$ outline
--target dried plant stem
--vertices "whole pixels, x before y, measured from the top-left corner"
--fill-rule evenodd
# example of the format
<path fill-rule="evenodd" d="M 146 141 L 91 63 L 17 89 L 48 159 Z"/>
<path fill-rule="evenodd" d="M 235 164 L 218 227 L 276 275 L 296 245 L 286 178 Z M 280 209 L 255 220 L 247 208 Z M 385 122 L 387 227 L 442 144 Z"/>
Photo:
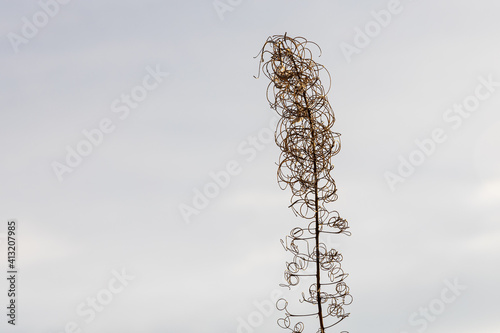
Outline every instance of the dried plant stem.
<path fill-rule="evenodd" d="M 295 313 L 288 309 L 288 303 L 284 298 L 277 301 L 278 310 L 284 311 L 285 317 L 278 320 L 278 325 L 295 333 L 303 332 L 305 324 L 302 319 L 292 324 L 292 319 L 296 317 L 318 317 L 319 323 L 317 333 L 324 333 L 326 329 L 335 325 L 350 314 L 344 312 L 343 306 L 350 304 L 352 300 L 347 286 L 344 281 L 347 276 L 341 268 L 342 255 L 335 249 L 328 250 L 326 244 L 321 241 L 321 234 L 349 234 L 347 221 L 339 216 L 338 212 L 326 209 L 326 204 L 337 200 L 336 186 L 331 174 L 333 167 L 331 159 L 340 149 L 339 134 L 331 131 L 335 118 L 319 76 L 321 70 L 328 72 L 324 67 L 312 60 L 312 54 L 307 44 L 317 45 L 308 41 L 301 37 L 291 38 L 284 35 L 270 36 L 262 48 L 260 59 L 263 73 L 271 80 L 267 90 L 267 97 L 271 107 L 281 115 L 275 135 L 276 142 L 282 151 L 278 171 L 278 182 L 282 189 L 288 187 L 292 190 L 291 207 L 296 215 L 311 221 L 307 227 L 295 227 L 281 244 L 294 255 L 292 262 L 287 262 L 285 273 L 286 286 L 290 288 L 298 285 L 301 278 L 315 277 L 315 283 L 310 284 L 308 298 L 303 291 L 301 302 L 316 305 L 317 311 L 313 313 Z M 326 273 L 329 281 L 322 281 L 322 272 Z M 308 271 L 309 264 L 314 267 L 313 273 Z"/>
<path fill-rule="evenodd" d="M 308 117 L 311 129 L 311 138 L 313 149 L 313 164 L 314 180 L 315 202 L 315 229 L 319 231 L 319 213 L 318 190 L 317 163 L 316 161 L 315 136 L 315 131 L 310 109 L 307 105 Z M 316 232 L 315 236 L 316 248 L 316 275 L 317 295 L 317 299 L 320 300 L 321 298 L 321 280 L 320 257 L 319 247 L 320 241 L 320 233 Z M 323 318 L 322 305 L 321 301 L 318 301 L 318 314 L 320 325 L 320 332 L 324 333 L 324 327 Z M 307 99 L 304 93 L 304 99 L 307 103 Z"/>

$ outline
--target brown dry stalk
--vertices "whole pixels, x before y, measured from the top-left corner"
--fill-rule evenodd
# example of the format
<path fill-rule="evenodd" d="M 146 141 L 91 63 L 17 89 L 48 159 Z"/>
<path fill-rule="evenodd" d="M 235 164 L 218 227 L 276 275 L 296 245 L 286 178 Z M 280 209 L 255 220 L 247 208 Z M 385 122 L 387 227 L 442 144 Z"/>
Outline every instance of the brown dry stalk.
<path fill-rule="evenodd" d="M 312 52 L 307 46 L 312 43 L 321 51 L 317 45 L 301 37 L 292 38 L 285 35 L 269 36 L 260 53 L 260 69 L 270 81 L 267 90 L 267 98 L 270 105 L 280 116 L 274 138 L 281 151 L 277 175 L 278 183 L 283 190 L 288 187 L 292 190 L 291 207 L 296 215 L 310 221 L 306 227 L 296 227 L 281 241 L 285 249 L 293 254 L 293 260 L 286 263 L 285 278 L 287 283 L 283 285 L 290 288 L 298 285 L 301 279 L 313 279 L 307 292 L 308 296 L 303 292 L 300 302 L 315 305 L 317 311 L 305 313 L 290 312 L 286 299 L 277 300 L 277 308 L 284 313 L 284 318 L 278 319 L 278 325 L 295 333 L 303 332 L 305 325 L 305 317 L 318 317 L 319 323 L 317 333 L 324 333 L 326 329 L 335 325 L 348 316 L 343 307 L 353 302 L 348 287 L 344 281 L 348 274 L 344 273 L 341 267 L 342 256 L 336 249 L 328 249 L 326 244 L 320 239 L 327 234 L 349 234 L 347 221 L 339 216 L 337 211 L 327 209 L 326 205 L 337 199 L 335 182 L 331 174 L 334 167 L 330 159 L 340 151 L 340 134 L 333 132 L 332 127 L 335 121 L 334 114 L 326 96 L 329 89 L 325 91 L 320 78 L 320 72 L 325 72 L 328 76 L 330 86 L 330 75 L 324 67 L 312 60 Z"/>

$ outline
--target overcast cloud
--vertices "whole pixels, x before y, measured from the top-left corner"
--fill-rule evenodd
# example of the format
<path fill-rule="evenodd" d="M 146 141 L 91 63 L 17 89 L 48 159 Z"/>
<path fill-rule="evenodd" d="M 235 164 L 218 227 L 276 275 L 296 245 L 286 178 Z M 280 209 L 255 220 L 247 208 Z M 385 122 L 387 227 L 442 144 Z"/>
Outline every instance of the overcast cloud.
<path fill-rule="evenodd" d="M 331 238 L 331 245 L 341 249 L 354 303 L 346 309 L 352 314 L 331 332 L 414 333 L 420 332 L 499 333 L 500 261 L 500 34 L 500 4 L 494 0 L 306 1 L 293 0 L 119 1 L 3 1 L 0 13 L 0 106 L 0 269 L 7 275 L 6 246 L 7 220 L 18 220 L 18 327 L 8 325 L 5 306 L 1 313 L 0 331 L 23 333 L 101 332 L 115 333 L 279 332 L 277 311 L 265 311 L 276 293 L 286 295 L 287 289 L 279 288 L 288 255 L 278 241 L 301 223 L 288 208 L 290 191 L 280 191 L 275 179 L 279 150 L 267 135 L 274 115 L 265 98 L 266 78 L 254 79 L 258 72 L 258 59 L 254 59 L 268 36 L 287 32 L 289 36 L 302 36 L 321 45 L 323 55 L 316 59 L 329 70 L 333 80 L 329 99 L 336 116 L 335 131 L 342 133 L 342 149 L 334 160 L 339 199 L 332 205 L 351 225 L 352 236 Z M 201 204 L 199 196 L 222 170 L 231 171 L 229 184 L 218 185 L 218 193 Z M 7 279 L 0 279 L 0 304 L 7 304 Z M 376 15 L 382 10 L 392 14 L 384 19 Z"/>

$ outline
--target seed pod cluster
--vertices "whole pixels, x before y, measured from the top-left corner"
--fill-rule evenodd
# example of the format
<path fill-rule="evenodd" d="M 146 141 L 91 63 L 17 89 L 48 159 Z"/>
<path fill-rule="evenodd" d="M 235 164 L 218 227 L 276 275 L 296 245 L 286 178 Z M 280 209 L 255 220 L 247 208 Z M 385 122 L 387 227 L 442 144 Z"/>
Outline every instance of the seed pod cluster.
<path fill-rule="evenodd" d="M 330 235 L 341 234 L 350 235 L 348 223 L 337 211 L 328 209 L 326 206 L 337 199 L 335 182 L 332 176 L 333 167 L 332 157 L 340 151 L 340 134 L 331 131 L 335 120 L 334 114 L 327 98 L 331 80 L 327 70 L 312 59 L 312 51 L 308 46 L 313 45 L 321 51 L 318 45 L 300 37 L 292 38 L 285 35 L 269 36 L 260 53 L 260 70 L 270 81 L 267 90 L 267 98 L 270 105 L 280 116 L 275 133 L 275 140 L 281 150 L 277 175 L 278 185 L 283 189 L 290 188 L 292 193 L 290 206 L 295 214 L 307 221 L 305 225 L 293 228 L 290 233 L 281 241 L 285 249 L 293 254 L 293 259 L 286 264 L 285 276 L 286 286 L 290 288 L 298 286 L 303 279 L 309 286 L 303 293 L 298 302 L 313 305 L 315 310 L 306 313 L 294 312 L 292 305 L 282 298 L 277 303 L 277 308 L 284 313 L 284 317 L 278 320 L 278 325 L 295 333 L 303 332 L 308 318 L 318 318 L 317 333 L 324 333 L 326 329 L 337 324 L 349 315 L 343 308 L 352 302 L 348 287 L 345 282 L 347 275 L 341 268 L 342 255 L 336 249 L 329 249 L 324 240 Z M 320 76 L 324 72 L 328 77 L 328 90 L 323 86 Z"/>

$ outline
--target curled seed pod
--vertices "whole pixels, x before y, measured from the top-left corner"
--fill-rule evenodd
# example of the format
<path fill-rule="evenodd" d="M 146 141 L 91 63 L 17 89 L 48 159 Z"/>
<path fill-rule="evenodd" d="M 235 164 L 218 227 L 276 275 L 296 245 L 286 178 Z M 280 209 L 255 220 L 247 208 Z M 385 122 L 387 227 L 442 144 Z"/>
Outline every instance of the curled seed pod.
<path fill-rule="evenodd" d="M 293 260 L 287 263 L 284 276 L 287 288 L 296 287 L 303 280 L 309 283 L 309 288 L 304 291 L 299 302 L 312 305 L 315 311 L 305 313 L 293 313 L 288 308 L 289 304 L 284 298 L 278 301 L 277 308 L 284 313 L 284 318 L 278 319 L 278 325 L 293 332 L 304 332 L 304 317 L 319 318 L 318 333 L 324 333 L 326 329 L 335 325 L 350 314 L 344 311 L 344 307 L 352 302 L 348 287 L 344 281 L 348 274 L 344 273 L 341 267 L 342 256 L 336 249 L 329 249 L 323 241 L 327 234 L 350 234 L 347 221 L 339 216 L 338 211 L 330 210 L 325 206 L 337 199 L 335 182 L 332 176 L 333 166 L 331 159 L 340 151 L 340 134 L 331 131 L 336 118 L 327 98 L 330 85 L 330 76 L 327 70 L 312 59 L 312 51 L 307 47 L 312 44 L 321 51 L 318 45 L 301 37 L 292 38 L 285 35 L 269 36 L 260 53 L 259 77 L 261 70 L 270 81 L 267 90 L 267 98 L 270 105 L 280 116 L 275 135 L 275 141 L 281 150 L 277 175 L 278 185 L 283 189 L 290 188 L 292 193 L 290 206 L 296 215 L 310 221 L 303 227 L 296 227 L 281 241 L 284 248 L 293 254 Z M 328 90 L 323 85 L 319 73 L 326 73 L 328 77 Z"/>

